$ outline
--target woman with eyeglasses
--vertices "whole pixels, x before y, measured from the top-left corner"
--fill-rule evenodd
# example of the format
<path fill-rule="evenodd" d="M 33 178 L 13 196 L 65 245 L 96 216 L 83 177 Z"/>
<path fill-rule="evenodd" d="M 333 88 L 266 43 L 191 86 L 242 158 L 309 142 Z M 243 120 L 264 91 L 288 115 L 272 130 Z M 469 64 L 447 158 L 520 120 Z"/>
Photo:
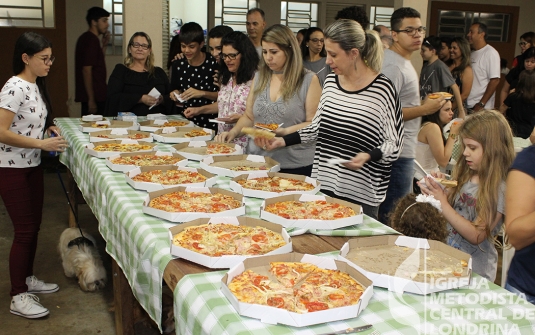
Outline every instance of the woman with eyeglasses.
<path fill-rule="evenodd" d="M 221 41 L 222 51 L 219 55 L 221 62 L 220 88 L 217 101 L 218 105 L 218 117 L 225 124 L 218 124 L 218 132 L 221 133 L 230 131 L 238 120 L 245 113 L 247 98 L 249 94 L 253 78 L 257 69 L 259 58 L 255 48 L 251 41 L 244 33 L 236 31 L 226 34 Z M 244 135 L 234 138 L 233 142 L 246 148 L 248 141 L 248 137 Z"/>
<path fill-rule="evenodd" d="M 262 38 L 263 55 L 259 70 L 254 79 L 247 101 L 245 113 L 231 130 L 218 134 L 215 139 L 221 142 L 229 142 L 242 135 L 242 127 L 252 127 L 255 123 L 276 124 L 283 124 L 274 132 L 280 137 L 294 132 L 310 124 L 317 109 L 321 92 L 321 88 L 317 76 L 303 67 L 302 56 L 298 49 L 297 40 L 291 30 L 284 25 L 276 24 L 264 31 Z M 315 146 L 315 141 L 277 150 L 266 151 L 267 147 L 258 145 L 250 141 L 247 148 L 247 153 L 251 154 L 268 156 L 280 163 L 281 172 L 305 175 L 309 176 L 312 170 Z"/>
<path fill-rule="evenodd" d="M 519 82 L 520 74 L 526 70 L 530 71 L 535 70 L 535 47 L 531 47 L 523 52 L 523 53 L 519 59 L 520 60 L 520 64 L 510 70 L 508 74 L 505 77 L 505 81 L 500 92 L 500 109 L 506 99 L 510 94 L 514 92 Z"/>
<path fill-rule="evenodd" d="M 471 50 L 469 42 L 463 37 L 456 37 L 451 40 L 450 55 L 450 63 L 449 68 L 456 83 L 458 85 L 461 96 L 462 103 L 465 110 L 466 110 L 466 101 L 471 91 L 473 80 L 473 72 L 470 61 Z M 457 110 L 458 101 L 453 101 L 453 111 Z"/>
<path fill-rule="evenodd" d="M 52 125 L 53 115 L 50 98 L 45 83 L 45 78 L 48 74 L 54 61 L 51 42 L 41 35 L 31 32 L 25 32 L 16 41 L 13 59 L 13 76 L 6 83 L 0 92 L 0 194 L 12 222 L 14 230 L 14 236 L 9 259 L 9 272 L 11 283 L 11 313 L 30 319 L 43 317 L 49 314 L 49 310 L 41 305 L 38 297 L 33 293 L 52 293 L 58 291 L 58 285 L 43 282 L 35 277 L 33 271 L 39 232 L 41 224 L 44 198 L 44 187 L 43 172 L 41 164 L 41 151 L 63 152 L 68 146 L 57 127 Z M 44 139 L 45 132 L 50 136 Z"/>
<path fill-rule="evenodd" d="M 330 67 L 326 63 L 326 54 L 324 42 L 324 35 L 322 30 L 317 27 L 310 27 L 306 32 L 300 46 L 303 58 L 304 67 L 316 73 L 322 87 L 326 77 L 331 71 Z"/>
<path fill-rule="evenodd" d="M 168 114 L 169 100 L 169 81 L 165 72 L 162 68 L 154 66 L 154 55 L 152 51 L 152 43 L 150 37 L 145 32 L 137 32 L 132 35 L 129 41 L 127 49 L 127 55 L 124 60 L 124 64 L 117 64 L 114 69 L 109 79 L 108 84 L 106 111 L 106 115 L 116 115 L 120 112 L 131 112 L 138 116 L 145 116 L 151 113 L 159 113 Z M 156 94 L 150 93 L 154 88 L 157 90 Z"/>
<path fill-rule="evenodd" d="M 523 53 L 528 49 L 534 46 L 535 38 L 535 32 L 530 31 L 525 33 L 520 36 L 520 39 L 519 46 L 521 50 L 521 54 L 515 57 L 512 64 L 512 68 L 514 68 L 521 64 L 521 58 Z"/>

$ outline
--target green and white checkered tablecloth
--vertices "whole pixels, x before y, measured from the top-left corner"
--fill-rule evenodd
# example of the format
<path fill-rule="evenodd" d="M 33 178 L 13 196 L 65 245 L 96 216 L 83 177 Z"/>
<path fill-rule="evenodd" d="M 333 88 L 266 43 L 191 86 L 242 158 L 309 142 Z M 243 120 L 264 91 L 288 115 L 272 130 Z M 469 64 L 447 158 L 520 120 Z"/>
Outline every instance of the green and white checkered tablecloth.
<path fill-rule="evenodd" d="M 84 153 L 83 148 L 89 141 L 89 135 L 78 130 L 80 119 L 74 118 L 56 118 L 55 122 L 68 142 L 70 146 L 60 157 L 60 161 L 69 168 L 87 203 L 99 221 L 99 230 L 106 242 L 106 250 L 122 268 L 136 298 L 151 317 L 159 324 L 161 319 L 162 280 L 165 267 L 173 258 L 170 254 L 170 244 L 167 229 L 176 224 L 168 221 L 147 215 L 142 212 L 142 204 L 147 192 L 132 189 L 126 182 L 123 173 L 111 171 L 106 165 L 104 159 L 95 158 Z M 326 230 L 315 230 L 311 232 L 320 235 L 353 236 L 365 236 L 389 234 L 398 234 L 394 230 L 364 215 L 364 223 L 332 231 Z M 245 198 L 246 215 L 259 218 L 259 209 L 262 199 Z M 218 177 L 217 186 L 228 189 L 229 177 Z M 158 149 L 162 151 L 170 151 L 171 145 L 158 143 Z M 189 166 L 198 167 L 198 162 L 191 162 Z"/>
<path fill-rule="evenodd" d="M 456 334 L 460 335 L 475 334 L 535 334 L 535 306 L 483 278 L 473 274 L 472 283 L 466 288 L 445 291 L 424 296 L 407 293 L 403 294 L 392 292 L 382 288 L 374 288 L 374 294 L 367 307 L 357 318 L 300 328 L 281 325 L 266 324 L 256 319 L 240 316 L 221 292 L 221 279 L 226 272 L 219 271 L 185 276 L 177 285 L 174 294 L 175 307 L 176 333 L 183 335 L 239 334 L 244 335 L 303 335 L 322 334 L 368 324 L 372 324 L 374 328 L 358 334 L 366 335 L 371 333 L 387 335 L 404 334 L 410 335 L 425 334 Z M 322 254 L 328 257 L 337 257 L 335 253 Z"/>

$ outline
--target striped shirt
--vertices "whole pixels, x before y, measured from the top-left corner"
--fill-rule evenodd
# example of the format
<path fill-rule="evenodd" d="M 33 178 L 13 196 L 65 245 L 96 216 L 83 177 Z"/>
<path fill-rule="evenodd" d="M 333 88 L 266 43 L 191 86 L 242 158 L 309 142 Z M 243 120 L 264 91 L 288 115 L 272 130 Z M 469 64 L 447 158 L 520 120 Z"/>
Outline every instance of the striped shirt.
<path fill-rule="evenodd" d="M 301 142 L 317 141 L 312 173 L 312 177 L 320 181 L 322 190 L 328 190 L 339 196 L 352 200 L 356 203 L 377 206 L 384 200 L 390 176 L 392 162 L 398 158 L 402 148 L 404 131 L 402 111 L 398 95 L 391 81 L 381 73 L 366 88 L 353 92 L 346 91 L 340 86 L 337 75 L 330 74 L 326 79 L 316 114 L 310 125 L 298 131 Z M 352 170 L 340 165 L 330 165 L 326 161 L 333 158 L 351 159 L 360 152 L 371 153 L 372 159 L 359 170 Z"/>

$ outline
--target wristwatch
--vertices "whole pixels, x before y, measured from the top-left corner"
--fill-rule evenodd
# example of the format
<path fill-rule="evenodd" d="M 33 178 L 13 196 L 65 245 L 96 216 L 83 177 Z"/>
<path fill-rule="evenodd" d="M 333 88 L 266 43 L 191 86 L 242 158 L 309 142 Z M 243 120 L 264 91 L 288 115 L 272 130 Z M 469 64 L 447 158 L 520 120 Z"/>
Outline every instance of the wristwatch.
<path fill-rule="evenodd" d="M 476 107 L 478 105 L 483 108 L 485 105 L 485 103 L 484 105 L 481 101 L 477 103 L 476 102 Z"/>

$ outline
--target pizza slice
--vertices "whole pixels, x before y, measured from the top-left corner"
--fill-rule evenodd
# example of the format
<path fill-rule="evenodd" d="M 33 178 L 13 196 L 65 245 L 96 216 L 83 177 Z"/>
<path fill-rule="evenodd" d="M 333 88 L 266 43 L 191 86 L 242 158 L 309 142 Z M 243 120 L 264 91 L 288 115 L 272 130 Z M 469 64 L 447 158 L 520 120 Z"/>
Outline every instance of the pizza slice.
<path fill-rule="evenodd" d="M 307 276 L 314 271 L 318 269 L 317 266 L 309 263 L 291 262 L 270 262 L 270 273 L 273 274 L 282 285 L 289 288 L 293 287 Z"/>
<path fill-rule="evenodd" d="M 274 123 L 267 124 L 265 123 L 255 123 L 255 125 L 254 126 L 258 128 L 265 129 L 270 131 L 274 131 L 279 128 L 279 125 Z"/>
<path fill-rule="evenodd" d="M 445 92 L 437 92 L 428 94 L 429 99 L 437 99 L 441 97 L 442 96 L 447 100 L 452 99 L 453 95 L 451 93 Z"/>
<path fill-rule="evenodd" d="M 248 135 L 253 138 L 264 138 L 271 139 L 275 137 L 275 133 L 272 132 L 267 130 L 250 127 L 243 127 L 242 130 L 243 133 Z"/>

